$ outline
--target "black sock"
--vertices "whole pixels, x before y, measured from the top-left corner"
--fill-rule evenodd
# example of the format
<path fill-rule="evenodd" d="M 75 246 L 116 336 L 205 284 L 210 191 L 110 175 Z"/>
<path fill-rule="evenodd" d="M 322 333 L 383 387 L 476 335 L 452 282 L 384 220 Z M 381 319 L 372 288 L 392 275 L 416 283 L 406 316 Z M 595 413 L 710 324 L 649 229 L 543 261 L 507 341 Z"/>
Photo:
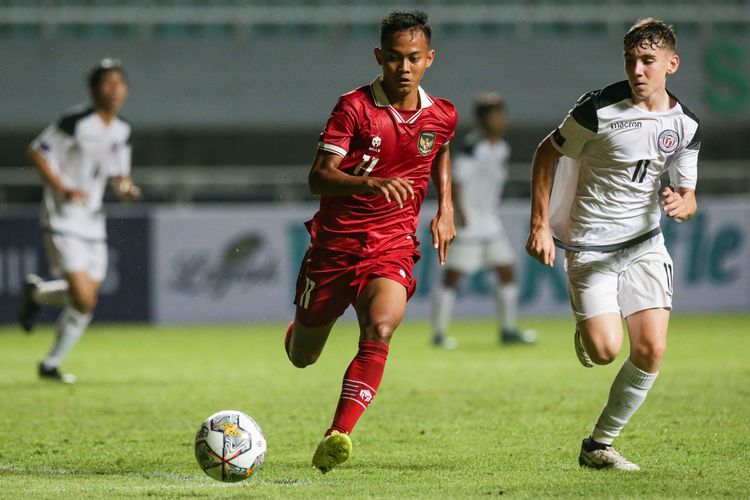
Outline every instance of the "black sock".
<path fill-rule="evenodd" d="M 585 451 L 590 452 L 597 450 L 603 450 L 609 447 L 610 445 L 603 444 L 596 441 L 590 437 L 585 439 L 583 443 L 583 447 Z"/>

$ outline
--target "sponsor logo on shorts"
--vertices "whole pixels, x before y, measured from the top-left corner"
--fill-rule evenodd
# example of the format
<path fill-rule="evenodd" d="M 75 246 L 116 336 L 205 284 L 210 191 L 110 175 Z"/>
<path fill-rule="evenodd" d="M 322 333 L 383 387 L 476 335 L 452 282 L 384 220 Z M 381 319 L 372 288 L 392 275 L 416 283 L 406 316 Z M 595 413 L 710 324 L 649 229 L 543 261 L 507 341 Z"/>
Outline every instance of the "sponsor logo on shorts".
<path fill-rule="evenodd" d="M 425 156 L 429 154 L 433 151 L 435 143 L 436 132 L 432 131 L 424 131 L 420 133 L 417 146 L 418 150 L 421 155 Z"/>
<path fill-rule="evenodd" d="M 406 273 L 403 269 L 399 269 L 399 275 L 403 278 L 405 279 L 406 277 Z"/>
<path fill-rule="evenodd" d="M 666 153 L 670 153 L 676 150 L 679 144 L 680 139 L 678 133 L 671 129 L 666 129 L 659 134 L 658 141 L 659 148 L 662 152 Z"/>

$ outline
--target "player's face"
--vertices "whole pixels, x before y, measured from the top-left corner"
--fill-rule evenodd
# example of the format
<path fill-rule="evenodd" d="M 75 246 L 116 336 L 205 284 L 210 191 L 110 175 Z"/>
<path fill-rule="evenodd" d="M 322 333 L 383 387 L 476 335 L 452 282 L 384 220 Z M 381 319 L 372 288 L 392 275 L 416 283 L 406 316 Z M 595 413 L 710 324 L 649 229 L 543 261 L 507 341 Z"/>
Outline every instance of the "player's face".
<path fill-rule="evenodd" d="M 499 108 L 492 108 L 483 114 L 479 121 L 481 127 L 491 135 L 500 137 L 505 134 L 507 123 L 507 118 L 505 112 Z"/>
<path fill-rule="evenodd" d="M 624 52 L 625 71 L 627 75 L 634 101 L 641 102 L 656 94 L 665 90 L 667 76 L 675 72 L 679 65 L 679 58 L 672 49 L 661 46 L 657 47 L 648 45 L 642 46 L 638 45 L 633 48 Z"/>
<path fill-rule="evenodd" d="M 429 44 L 423 32 L 418 30 L 410 30 L 397 32 L 379 48 L 375 49 L 376 60 L 383 70 L 383 79 L 384 85 L 390 97 L 402 98 L 417 91 L 426 69 L 430 67 L 434 58 L 434 51 L 429 48 Z"/>
<path fill-rule="evenodd" d="M 124 76 L 120 71 L 112 70 L 106 72 L 99 85 L 92 94 L 96 105 L 111 113 L 117 113 L 125 103 L 128 93 L 128 86 Z"/>

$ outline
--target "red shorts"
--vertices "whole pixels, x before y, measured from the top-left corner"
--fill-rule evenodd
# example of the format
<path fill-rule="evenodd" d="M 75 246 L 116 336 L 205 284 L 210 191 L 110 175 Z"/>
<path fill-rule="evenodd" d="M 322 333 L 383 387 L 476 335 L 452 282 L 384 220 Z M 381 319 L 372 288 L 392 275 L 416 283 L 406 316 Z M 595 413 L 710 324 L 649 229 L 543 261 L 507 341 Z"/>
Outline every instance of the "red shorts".
<path fill-rule="evenodd" d="M 419 260 L 420 255 L 415 246 L 411 245 L 387 250 L 378 256 L 364 258 L 360 256 L 315 247 L 311 245 L 305 254 L 298 277 L 294 303 L 296 307 L 296 319 L 306 326 L 313 327 L 329 324 L 342 315 L 349 305 L 355 305 L 362 291 L 373 280 L 380 277 L 387 278 L 402 284 L 407 289 L 407 300 L 412 296 L 416 287 L 416 279 L 412 278 L 413 265 Z"/>

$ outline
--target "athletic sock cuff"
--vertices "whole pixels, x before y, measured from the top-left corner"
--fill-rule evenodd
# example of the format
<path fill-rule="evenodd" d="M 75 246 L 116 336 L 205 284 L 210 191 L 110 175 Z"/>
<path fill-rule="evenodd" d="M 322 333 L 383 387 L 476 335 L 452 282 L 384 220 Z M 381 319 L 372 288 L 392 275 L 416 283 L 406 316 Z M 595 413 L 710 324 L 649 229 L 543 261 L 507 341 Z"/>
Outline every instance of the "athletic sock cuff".
<path fill-rule="evenodd" d="M 382 357 L 384 360 L 387 358 L 389 351 L 389 345 L 374 341 L 359 341 L 358 348 L 359 346 L 359 353 L 364 354 L 368 354 Z"/>
<path fill-rule="evenodd" d="M 623 374 L 628 382 L 637 388 L 647 390 L 651 388 L 658 375 L 658 372 L 654 373 L 649 373 L 640 369 L 628 358 L 625 362 L 622 368 Z"/>

